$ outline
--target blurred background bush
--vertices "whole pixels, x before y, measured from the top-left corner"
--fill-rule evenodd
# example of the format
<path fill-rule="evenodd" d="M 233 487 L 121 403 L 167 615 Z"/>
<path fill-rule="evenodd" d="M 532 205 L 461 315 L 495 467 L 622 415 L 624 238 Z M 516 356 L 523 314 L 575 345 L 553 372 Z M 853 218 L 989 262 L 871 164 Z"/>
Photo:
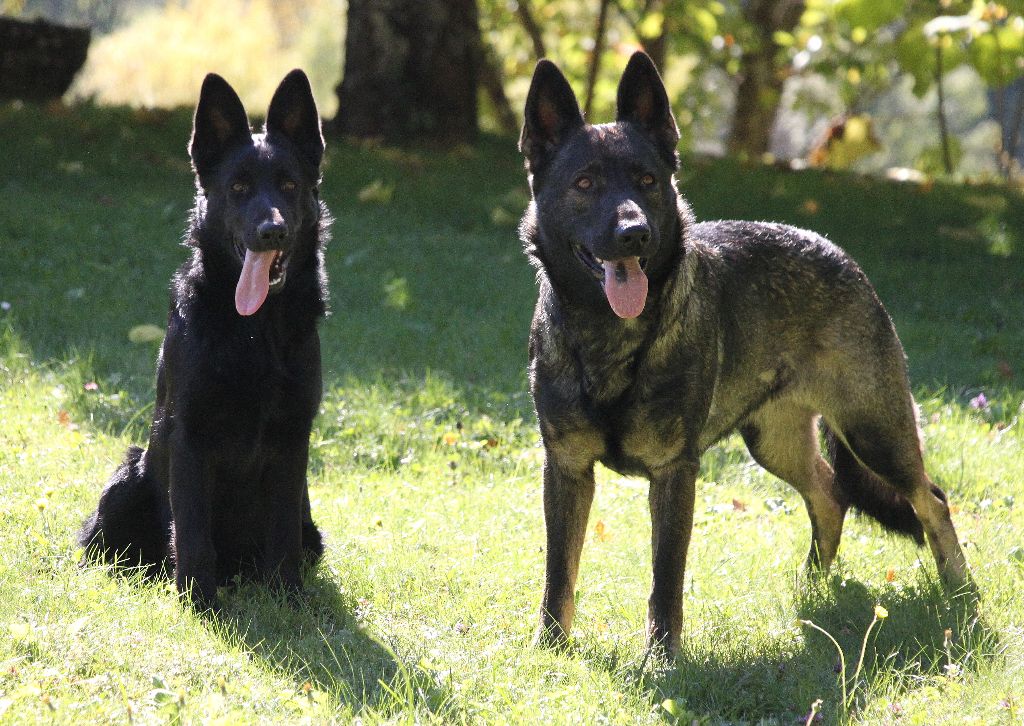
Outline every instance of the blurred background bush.
<path fill-rule="evenodd" d="M 633 50 L 645 48 L 662 69 L 683 133 L 682 149 L 689 152 L 874 172 L 913 176 L 918 174 L 1016 181 L 1022 156 L 1020 134 L 1024 113 L 1024 4 L 1018 0 L 741 0 L 319 0 L 276 2 L 267 0 L 0 0 L 0 8 L 7 16 L 90 26 L 94 36 L 86 64 L 69 94 L 69 99 L 147 107 L 191 105 L 204 74 L 212 69 L 227 77 L 253 109 L 264 107 L 277 81 L 289 68 L 302 66 L 310 75 L 323 115 L 351 134 L 393 136 L 471 140 L 478 131 L 515 134 L 532 69 L 539 56 L 551 57 L 565 70 L 592 119 L 610 118 L 618 76 Z M 471 81 L 465 123 L 424 104 L 452 84 L 457 73 Z M 362 125 L 344 117 L 347 106 L 357 115 L 360 102 L 379 116 Z M 346 57 L 351 77 L 363 80 L 345 97 Z M 404 115 L 412 120 L 392 126 L 391 120 Z M 358 28 L 358 37 L 346 37 L 346 27 Z"/>

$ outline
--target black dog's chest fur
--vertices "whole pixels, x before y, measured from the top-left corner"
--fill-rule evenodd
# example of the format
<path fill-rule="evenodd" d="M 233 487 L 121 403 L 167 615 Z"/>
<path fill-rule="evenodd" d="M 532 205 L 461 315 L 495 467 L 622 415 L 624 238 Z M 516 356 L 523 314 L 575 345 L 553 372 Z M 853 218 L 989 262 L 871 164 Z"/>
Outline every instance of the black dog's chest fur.
<path fill-rule="evenodd" d="M 563 311 L 563 298 L 544 277 L 531 333 L 531 384 L 538 415 L 550 441 L 567 440 L 578 453 L 623 474 L 646 476 L 680 458 L 695 460 L 706 449 L 739 426 L 764 403 L 801 384 L 799 361 L 811 359 L 822 343 L 814 325 L 795 324 L 780 317 L 784 310 L 764 304 L 764 293 L 779 294 L 785 285 L 802 285 L 807 260 L 814 259 L 814 275 L 827 282 L 803 297 L 802 304 L 826 322 L 829 308 L 861 274 L 817 237 L 802 240 L 793 229 L 752 223 L 691 223 L 684 204 L 679 244 L 684 251 L 673 274 L 652 290 L 647 311 L 634 321 L 621 321 L 580 309 Z M 783 270 L 788 283 L 778 280 Z"/>
<path fill-rule="evenodd" d="M 250 317 L 241 317 L 225 304 L 223 281 L 211 284 L 209 272 L 194 262 L 182 266 L 177 276 L 162 359 L 158 387 L 158 412 L 165 407 L 170 431 L 180 425 L 191 431 L 205 431 L 223 465 L 217 480 L 242 481 L 261 475 L 259 470 L 277 449 L 277 442 L 303 437 L 318 407 L 321 390 L 318 334 L 315 325 L 324 308 L 313 270 L 298 270 L 291 288 L 268 300 L 263 310 Z M 314 247 L 319 243 L 314 239 L 306 243 Z"/>

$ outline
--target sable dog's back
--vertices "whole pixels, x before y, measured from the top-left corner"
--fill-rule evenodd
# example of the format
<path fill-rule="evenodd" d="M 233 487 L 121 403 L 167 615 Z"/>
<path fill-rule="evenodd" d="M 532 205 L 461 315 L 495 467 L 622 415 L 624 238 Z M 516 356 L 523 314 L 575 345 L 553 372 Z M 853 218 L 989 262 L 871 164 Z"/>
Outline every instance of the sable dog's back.
<path fill-rule="evenodd" d="M 710 446 L 765 397 L 779 395 L 785 390 L 807 398 L 834 397 L 835 392 L 884 383 L 898 389 L 907 387 L 905 356 L 890 319 L 862 270 L 845 252 L 818 234 L 784 225 L 728 221 L 696 224 L 691 228 L 689 250 L 700 259 L 694 264 L 705 272 L 689 293 L 703 300 L 689 309 L 713 320 L 714 332 L 705 332 L 718 341 L 721 362 L 711 418 L 705 426 L 704 443 Z"/>

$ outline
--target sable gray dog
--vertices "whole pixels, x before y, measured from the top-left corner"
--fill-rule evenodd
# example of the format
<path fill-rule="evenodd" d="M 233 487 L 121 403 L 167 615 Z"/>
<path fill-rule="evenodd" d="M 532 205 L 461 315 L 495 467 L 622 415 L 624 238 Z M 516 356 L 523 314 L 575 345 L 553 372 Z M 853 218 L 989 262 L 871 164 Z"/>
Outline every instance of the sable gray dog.
<path fill-rule="evenodd" d="M 530 333 L 530 382 L 545 448 L 544 505 L 547 541 L 545 584 L 537 640 L 546 643 L 564 642 L 574 615 L 574 589 L 594 486 L 593 464 L 599 461 L 619 473 L 649 478 L 652 528 L 653 582 L 648 611 L 648 639 L 673 656 L 680 645 L 684 567 L 692 526 L 696 478 L 702 453 L 732 431 L 739 430 L 754 460 L 791 485 L 804 497 L 812 529 L 808 567 L 827 569 L 837 553 L 845 511 L 852 505 L 890 529 L 929 544 L 945 587 L 974 590 L 943 492 L 926 477 L 904 354 L 890 319 L 863 272 L 841 249 L 815 233 L 779 224 L 726 221 L 697 224 L 676 189 L 678 131 L 657 69 L 644 53 L 632 56 L 619 84 L 615 123 L 586 125 L 568 82 L 552 62 L 539 62 L 527 99 L 520 147 L 526 157 L 533 199 L 520 226 L 525 250 L 537 270 L 539 293 Z M 816 428 L 823 418 L 831 465 L 822 455 Z"/>

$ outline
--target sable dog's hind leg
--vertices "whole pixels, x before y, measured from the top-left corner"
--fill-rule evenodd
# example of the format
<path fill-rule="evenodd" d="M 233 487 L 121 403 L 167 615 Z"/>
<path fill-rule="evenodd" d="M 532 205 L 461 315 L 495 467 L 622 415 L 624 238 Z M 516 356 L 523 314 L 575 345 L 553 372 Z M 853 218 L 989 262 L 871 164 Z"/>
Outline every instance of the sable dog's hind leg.
<path fill-rule="evenodd" d="M 831 566 L 839 547 L 846 507 L 835 490 L 833 470 L 821 455 L 816 426 L 817 416 L 813 411 L 793 404 L 780 402 L 767 404 L 754 414 L 741 429 L 744 440 L 753 458 L 766 470 L 793 486 L 803 497 L 812 527 L 811 544 L 807 560 L 808 569 L 824 571 Z"/>

